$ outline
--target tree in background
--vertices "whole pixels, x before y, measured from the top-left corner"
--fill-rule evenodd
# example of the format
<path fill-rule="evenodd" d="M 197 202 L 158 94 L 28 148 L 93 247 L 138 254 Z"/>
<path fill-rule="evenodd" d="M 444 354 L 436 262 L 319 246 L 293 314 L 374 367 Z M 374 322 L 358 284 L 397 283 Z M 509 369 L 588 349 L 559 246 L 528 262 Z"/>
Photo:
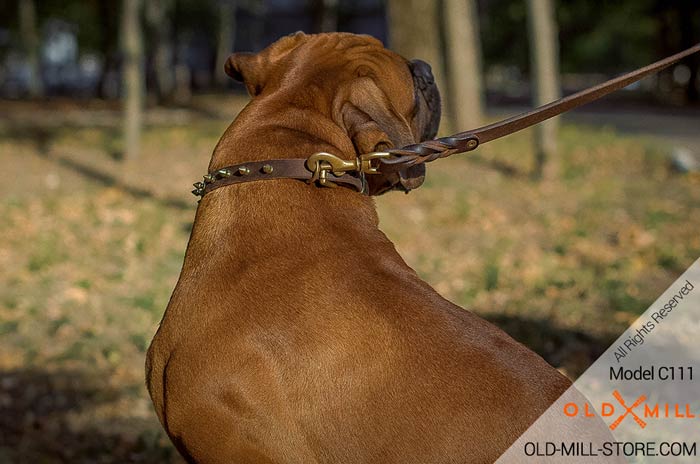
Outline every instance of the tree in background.
<path fill-rule="evenodd" d="M 531 84 L 535 107 L 539 106 L 560 98 L 561 94 L 559 80 L 558 45 L 557 29 L 552 0 L 527 0 L 528 8 L 528 32 L 530 48 L 531 74 Z M 533 172 L 533 177 L 537 179 L 542 178 L 545 174 L 550 177 L 554 168 L 553 159 L 556 155 L 557 143 L 558 118 L 554 118 L 535 126 L 535 160 Z"/>
<path fill-rule="evenodd" d="M 155 79 L 157 97 L 161 102 L 172 97 L 174 89 L 173 58 L 172 28 L 171 11 L 174 0 L 150 0 L 146 2 L 145 15 L 151 30 L 151 41 L 150 52 L 152 66 Z"/>
<path fill-rule="evenodd" d="M 432 66 L 435 79 L 443 97 L 443 111 L 449 114 L 451 103 L 445 83 L 442 50 L 439 36 L 440 26 L 438 11 L 438 2 L 418 0 L 388 0 L 388 15 L 390 46 L 393 50 L 409 59 L 419 58 L 427 62 Z M 450 132 L 449 121 L 443 120 L 441 126 L 443 132 Z"/>
<path fill-rule="evenodd" d="M 339 0 L 312 0 L 311 5 L 313 17 L 314 28 L 314 32 L 330 32 L 338 30 L 338 14 Z"/>
<path fill-rule="evenodd" d="M 124 124 L 124 156 L 127 161 L 135 159 L 139 156 L 143 114 L 144 94 L 143 47 L 140 13 L 141 0 L 122 0 L 121 35 L 123 56 L 122 71 L 123 80 Z"/>
<path fill-rule="evenodd" d="M 481 48 L 479 36 L 479 29 L 476 0 L 444 0 L 444 16 L 446 39 L 447 62 L 449 93 L 454 124 L 460 131 L 478 127 L 483 122 L 483 89 L 481 63 Z"/>
<path fill-rule="evenodd" d="M 28 91 L 30 96 L 34 98 L 43 96 L 43 85 L 40 72 L 40 66 L 39 49 L 40 45 L 37 25 L 36 10 L 34 0 L 20 0 L 18 7 L 21 43 L 24 48 L 30 71 L 30 76 L 28 84 Z"/>
<path fill-rule="evenodd" d="M 529 69 L 528 41 L 524 40 L 528 14 L 528 1 L 518 0 L 441 0 L 434 2 L 402 0 L 349 2 L 336 0 L 309 0 L 305 2 L 270 2 L 262 0 L 151 0 L 143 3 L 148 26 L 145 45 L 149 91 L 163 100 L 175 80 L 178 84 L 172 99 L 187 104 L 191 90 L 207 90 L 212 77 L 221 82 L 221 56 L 229 54 L 236 35 L 242 48 L 255 49 L 275 38 L 276 26 L 294 22 L 278 12 L 288 12 L 289 5 L 306 5 L 293 20 L 311 32 L 323 30 L 336 21 L 340 28 L 354 28 L 372 9 L 374 31 L 384 38 L 385 31 L 380 26 L 387 2 L 391 40 L 388 44 L 409 57 L 422 57 L 433 65 L 441 87 L 446 103 L 446 123 L 464 113 L 464 98 L 454 95 L 459 87 L 476 81 L 464 73 L 472 69 L 452 62 L 463 57 L 472 41 L 456 38 L 455 34 L 465 35 L 465 28 L 453 25 L 464 20 L 463 15 L 450 12 L 478 2 L 484 73 L 494 78 L 484 83 L 496 104 L 523 104 L 528 93 L 524 78 Z M 16 78 L 13 85 L 36 94 L 93 94 L 110 99 L 119 97 L 121 76 L 120 29 L 122 1 L 74 0 L 0 0 L 0 44 L 0 58 L 7 57 L 16 60 L 18 50 L 25 59 L 14 65 Z M 700 41 L 700 2 L 689 0 L 621 0 L 614 2 L 592 2 L 588 0 L 553 0 L 560 32 L 562 85 L 568 93 L 596 81 L 600 74 L 613 75 L 649 63 Z M 88 88 L 76 72 L 66 73 L 61 77 L 45 71 L 30 72 L 32 68 L 48 64 L 40 60 L 48 25 L 62 21 L 69 24 L 78 41 L 80 59 L 88 58 L 99 79 Z M 687 68 L 673 68 L 643 83 L 634 97 L 649 101 L 684 105 L 698 101 L 700 57 L 695 56 L 683 61 Z M 224 20 L 226 4 L 236 4 L 239 23 Z M 416 49 L 401 48 L 400 42 L 412 42 Z M 221 38 L 229 26 L 230 42 Z M 624 99 L 632 93 L 626 92 L 612 98 Z M 85 63 L 72 63 L 74 70 Z"/>
<path fill-rule="evenodd" d="M 218 0 L 219 12 L 219 28 L 217 44 L 216 61 L 214 72 L 214 80 L 221 87 L 225 86 L 228 81 L 228 77 L 223 71 L 226 60 L 233 51 L 234 47 L 236 24 L 236 12 L 237 2 L 234 0 Z"/>

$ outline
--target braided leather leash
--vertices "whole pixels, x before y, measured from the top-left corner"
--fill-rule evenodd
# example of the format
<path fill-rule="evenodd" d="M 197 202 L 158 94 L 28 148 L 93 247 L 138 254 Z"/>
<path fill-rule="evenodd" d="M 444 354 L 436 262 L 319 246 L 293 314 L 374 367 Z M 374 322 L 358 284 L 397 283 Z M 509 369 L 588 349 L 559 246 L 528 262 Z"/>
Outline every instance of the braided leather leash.
<path fill-rule="evenodd" d="M 644 67 L 532 110 L 480 128 L 396 149 L 386 150 L 393 156 L 389 158 L 381 158 L 380 172 L 388 172 L 387 168 L 394 170 L 399 170 L 409 166 L 427 162 L 457 154 L 474 150 L 480 145 L 511 134 L 598 99 L 610 93 L 623 88 L 651 74 L 658 72 L 688 56 L 700 51 L 700 43 L 693 47 Z"/>
<path fill-rule="evenodd" d="M 204 176 L 203 182 L 197 182 L 192 193 L 201 197 L 217 188 L 233 184 L 267 179 L 286 178 L 297 179 L 323 186 L 341 185 L 365 192 L 365 175 L 384 174 L 400 171 L 412 166 L 457 154 L 472 151 L 482 144 L 514 133 L 593 101 L 672 65 L 684 58 L 700 51 L 700 43 L 688 49 L 644 67 L 532 110 L 480 128 L 383 152 L 366 153 L 351 161 L 345 160 L 328 153 L 316 153 L 305 159 L 290 159 L 245 163 L 220 169 Z"/>

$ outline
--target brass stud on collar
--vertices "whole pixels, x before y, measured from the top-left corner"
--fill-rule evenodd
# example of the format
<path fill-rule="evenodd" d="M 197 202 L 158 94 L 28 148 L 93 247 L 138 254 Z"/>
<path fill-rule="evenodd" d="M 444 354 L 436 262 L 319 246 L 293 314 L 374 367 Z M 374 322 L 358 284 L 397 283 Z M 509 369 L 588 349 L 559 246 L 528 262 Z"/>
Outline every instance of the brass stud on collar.
<path fill-rule="evenodd" d="M 231 176 L 231 172 L 227 169 L 219 169 L 216 174 L 220 177 L 222 178 L 226 178 Z"/>
<path fill-rule="evenodd" d="M 214 182 L 215 178 L 213 175 L 209 174 L 208 174 L 204 176 L 203 177 L 205 183 L 210 183 Z"/>
<path fill-rule="evenodd" d="M 470 149 L 472 149 L 476 147 L 478 143 L 477 140 L 472 139 L 467 142 L 467 147 Z"/>
<path fill-rule="evenodd" d="M 245 166 L 242 166 L 238 168 L 239 175 L 246 176 L 250 174 L 250 170 L 249 168 Z"/>
<path fill-rule="evenodd" d="M 272 165 L 268 164 L 266 164 L 262 166 L 262 171 L 266 174 L 270 174 L 272 173 L 274 169 Z"/>

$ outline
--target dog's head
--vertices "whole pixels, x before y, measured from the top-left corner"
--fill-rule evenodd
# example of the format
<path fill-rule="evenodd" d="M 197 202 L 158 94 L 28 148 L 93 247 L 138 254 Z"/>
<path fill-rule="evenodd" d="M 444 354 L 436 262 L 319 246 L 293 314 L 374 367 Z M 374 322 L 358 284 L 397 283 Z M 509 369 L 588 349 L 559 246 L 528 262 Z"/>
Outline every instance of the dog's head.
<path fill-rule="evenodd" d="M 225 66 L 226 73 L 233 78 L 244 83 L 252 98 L 261 98 L 279 91 L 293 94 L 300 104 L 311 106 L 334 121 L 344 136 L 349 138 L 356 155 L 403 146 L 433 138 L 437 131 L 441 114 L 440 97 L 429 64 L 419 60 L 410 61 L 384 48 L 380 41 L 368 36 L 340 33 L 312 35 L 297 33 L 280 39 L 258 54 L 236 53 L 230 56 Z M 369 192 L 375 195 L 394 189 L 408 191 L 421 185 L 425 176 L 425 165 L 419 165 L 394 173 L 367 176 Z"/>

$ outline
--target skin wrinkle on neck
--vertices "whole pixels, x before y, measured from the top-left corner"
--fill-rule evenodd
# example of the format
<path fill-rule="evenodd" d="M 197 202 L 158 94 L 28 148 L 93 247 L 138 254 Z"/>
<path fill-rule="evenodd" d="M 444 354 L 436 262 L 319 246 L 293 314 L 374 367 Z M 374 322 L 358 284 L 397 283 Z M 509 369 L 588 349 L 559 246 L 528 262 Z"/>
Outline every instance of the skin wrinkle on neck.
<path fill-rule="evenodd" d="M 335 151 L 336 155 L 349 159 L 356 156 L 355 149 L 348 135 L 331 117 L 316 110 L 295 106 L 280 113 L 269 113 L 265 111 L 265 105 L 258 105 L 262 102 L 253 101 L 245 108 L 227 130 L 215 148 L 208 172 L 230 165 L 248 161 L 279 158 L 305 158 L 318 151 Z M 317 125 L 311 126 L 304 123 L 308 120 L 317 121 Z M 284 133 L 280 133 L 279 128 L 284 129 Z"/>

